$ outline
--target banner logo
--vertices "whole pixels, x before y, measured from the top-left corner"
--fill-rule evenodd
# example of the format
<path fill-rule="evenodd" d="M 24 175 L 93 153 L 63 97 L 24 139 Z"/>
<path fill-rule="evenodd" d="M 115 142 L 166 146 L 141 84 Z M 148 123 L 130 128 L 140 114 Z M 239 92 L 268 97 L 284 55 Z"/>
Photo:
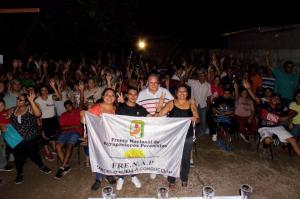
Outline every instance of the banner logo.
<path fill-rule="evenodd" d="M 135 138 L 143 138 L 144 136 L 144 122 L 141 120 L 132 120 L 130 124 L 130 136 L 131 136 Z"/>

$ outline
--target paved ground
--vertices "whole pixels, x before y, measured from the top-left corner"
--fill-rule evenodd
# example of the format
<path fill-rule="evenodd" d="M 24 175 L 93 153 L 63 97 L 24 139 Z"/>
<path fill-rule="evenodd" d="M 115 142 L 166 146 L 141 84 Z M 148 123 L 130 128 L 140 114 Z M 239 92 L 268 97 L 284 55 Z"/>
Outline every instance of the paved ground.
<path fill-rule="evenodd" d="M 254 187 L 254 199 L 300 199 L 300 162 L 295 156 L 289 157 L 288 153 L 281 148 L 275 148 L 275 160 L 272 161 L 267 158 L 262 158 L 262 152 L 257 153 L 254 145 L 249 150 L 242 141 L 235 141 L 234 146 L 234 152 L 230 153 L 220 150 L 217 146 L 206 137 L 198 140 L 197 149 L 197 156 L 195 159 L 195 167 L 191 169 L 188 188 L 182 188 L 179 179 L 175 189 L 170 190 L 170 195 L 175 197 L 186 196 L 199 196 L 201 188 L 205 185 L 212 185 L 216 190 L 216 195 L 239 195 L 239 185 L 246 182 Z M 19 185 L 14 184 L 15 172 L 0 172 L 0 178 L 3 182 L 0 186 L 0 199 L 7 199 L 66 199 L 70 198 L 75 199 L 84 199 L 90 197 L 100 197 L 100 190 L 96 192 L 90 192 L 90 186 L 95 180 L 88 167 L 86 169 L 83 164 L 78 165 L 76 161 L 76 154 L 73 154 L 73 158 L 71 163 L 72 171 L 60 180 L 54 179 L 54 172 L 46 176 L 42 173 L 28 160 L 25 166 L 25 180 L 23 184 Z M 126 178 L 123 190 L 116 193 L 119 197 L 154 197 L 157 187 L 162 186 L 167 186 L 166 179 L 162 176 L 158 176 L 155 180 L 151 180 L 147 174 L 139 176 L 144 186 L 140 189 L 136 189 L 130 181 L 130 178 Z M 56 169 L 56 162 L 44 162 L 55 171 Z"/>

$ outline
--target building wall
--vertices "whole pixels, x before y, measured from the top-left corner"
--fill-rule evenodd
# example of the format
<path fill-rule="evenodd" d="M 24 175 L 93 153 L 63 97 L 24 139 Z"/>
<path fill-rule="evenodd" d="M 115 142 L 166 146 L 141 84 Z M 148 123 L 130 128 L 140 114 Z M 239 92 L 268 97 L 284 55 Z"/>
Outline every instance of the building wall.
<path fill-rule="evenodd" d="M 263 32 L 255 31 L 240 33 L 225 37 L 226 39 L 228 48 L 233 49 L 300 49 L 300 29 L 296 29 L 292 30 L 278 31 L 273 31 Z"/>

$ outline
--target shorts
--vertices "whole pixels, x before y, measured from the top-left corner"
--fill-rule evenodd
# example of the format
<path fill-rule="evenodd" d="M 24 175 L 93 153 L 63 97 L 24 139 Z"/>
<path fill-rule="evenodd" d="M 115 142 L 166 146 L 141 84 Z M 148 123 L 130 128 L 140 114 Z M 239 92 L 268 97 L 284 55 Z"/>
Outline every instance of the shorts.
<path fill-rule="evenodd" d="M 67 132 L 65 133 L 61 133 L 58 138 L 57 142 L 61 144 L 74 144 L 75 146 L 76 142 L 77 144 L 80 137 L 80 134 L 79 133 L 71 132 Z"/>
<path fill-rule="evenodd" d="M 260 135 L 261 139 L 260 141 L 262 141 L 269 136 L 271 139 L 273 134 L 277 135 L 280 141 L 284 143 L 288 142 L 286 140 L 292 137 L 294 137 L 282 126 L 278 126 L 276 127 L 263 127 L 258 129 L 258 131 Z"/>
<path fill-rule="evenodd" d="M 43 137 L 45 141 L 55 140 L 56 138 L 57 133 L 58 129 L 58 122 L 56 117 L 51 117 L 53 118 L 42 118 L 42 137 Z"/>

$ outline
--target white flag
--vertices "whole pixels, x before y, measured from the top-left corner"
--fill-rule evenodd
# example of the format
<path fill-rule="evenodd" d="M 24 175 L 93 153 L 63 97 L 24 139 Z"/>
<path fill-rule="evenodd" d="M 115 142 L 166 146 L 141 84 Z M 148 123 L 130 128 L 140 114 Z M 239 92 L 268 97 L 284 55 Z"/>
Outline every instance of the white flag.
<path fill-rule="evenodd" d="M 86 113 L 86 122 L 88 133 L 89 147 L 89 151 L 92 171 L 102 173 L 106 175 L 129 175 L 141 173 L 153 173 L 166 175 L 175 177 L 179 177 L 182 154 L 186 136 L 191 120 L 191 118 L 146 117 L 138 117 L 103 114 L 101 117 Z"/>

